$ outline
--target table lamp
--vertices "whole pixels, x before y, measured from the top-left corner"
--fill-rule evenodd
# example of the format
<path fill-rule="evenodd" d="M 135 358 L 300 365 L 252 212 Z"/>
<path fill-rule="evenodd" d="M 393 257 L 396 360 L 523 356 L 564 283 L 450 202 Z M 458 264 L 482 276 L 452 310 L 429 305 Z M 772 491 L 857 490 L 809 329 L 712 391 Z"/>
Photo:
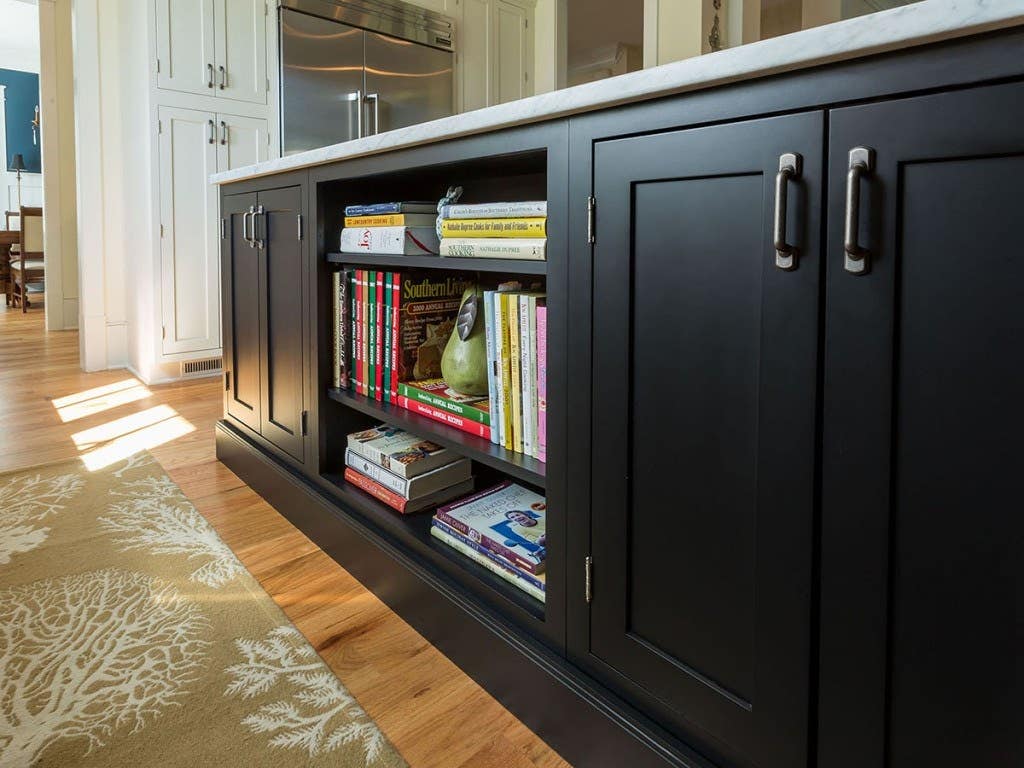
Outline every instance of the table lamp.
<path fill-rule="evenodd" d="M 17 172 L 18 204 L 20 210 L 22 200 L 21 195 L 21 173 L 25 168 L 23 156 L 21 153 L 15 153 L 12 158 L 9 170 Z"/>

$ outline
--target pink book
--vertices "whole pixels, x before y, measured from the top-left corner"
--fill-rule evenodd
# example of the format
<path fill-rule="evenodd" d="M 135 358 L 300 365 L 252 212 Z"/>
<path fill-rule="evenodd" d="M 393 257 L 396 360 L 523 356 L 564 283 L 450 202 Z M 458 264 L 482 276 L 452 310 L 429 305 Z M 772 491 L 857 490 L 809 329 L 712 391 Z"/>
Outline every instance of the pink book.
<path fill-rule="evenodd" d="M 547 361 L 546 352 L 547 323 L 546 306 L 538 306 L 536 310 L 537 378 L 537 458 L 542 462 L 546 462 L 546 365 Z"/>

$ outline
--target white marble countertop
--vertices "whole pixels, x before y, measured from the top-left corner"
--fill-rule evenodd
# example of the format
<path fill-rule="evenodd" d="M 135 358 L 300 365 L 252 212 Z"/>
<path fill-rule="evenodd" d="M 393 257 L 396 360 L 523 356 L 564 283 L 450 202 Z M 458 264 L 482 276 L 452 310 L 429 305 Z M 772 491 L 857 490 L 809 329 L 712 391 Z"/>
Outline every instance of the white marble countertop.
<path fill-rule="evenodd" d="M 374 135 L 215 174 L 209 178 L 212 184 L 221 184 L 504 128 L 743 80 L 983 32 L 1024 23 L 1024 0 L 923 0 L 918 3 L 643 70 Z"/>

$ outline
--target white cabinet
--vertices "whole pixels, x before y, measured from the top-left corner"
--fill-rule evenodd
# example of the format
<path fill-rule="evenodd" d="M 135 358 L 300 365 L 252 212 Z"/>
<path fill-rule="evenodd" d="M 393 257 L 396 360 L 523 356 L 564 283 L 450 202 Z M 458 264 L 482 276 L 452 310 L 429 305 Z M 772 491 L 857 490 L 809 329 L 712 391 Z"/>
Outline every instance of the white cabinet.
<path fill-rule="evenodd" d="M 267 102 L 267 0 L 156 0 L 157 84 L 159 88 L 262 104 Z"/>
<path fill-rule="evenodd" d="M 268 124 L 266 120 L 161 105 L 158 111 L 159 131 L 160 287 L 162 355 L 171 355 L 217 350 L 221 345 L 220 322 L 220 273 L 218 239 L 218 207 L 217 188 L 207 182 L 210 174 L 265 160 L 268 156 Z"/>
<path fill-rule="evenodd" d="M 510 101 L 533 94 L 533 4 L 527 0 L 517 3 L 506 0 L 463 0 L 461 22 L 457 39 L 461 72 L 462 110 L 467 111 Z"/>

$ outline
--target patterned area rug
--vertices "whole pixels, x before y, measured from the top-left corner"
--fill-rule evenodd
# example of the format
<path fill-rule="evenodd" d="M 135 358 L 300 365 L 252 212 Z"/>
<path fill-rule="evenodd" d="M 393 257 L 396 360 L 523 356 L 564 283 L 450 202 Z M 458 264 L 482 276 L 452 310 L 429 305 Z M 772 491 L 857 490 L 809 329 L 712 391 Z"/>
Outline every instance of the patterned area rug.
<path fill-rule="evenodd" d="M 88 473 L 78 461 L 0 475 L 0 766 L 143 767 L 147 766 L 318 766 L 392 768 L 406 765 L 375 724 L 152 457 L 144 453 L 104 470 Z"/>

